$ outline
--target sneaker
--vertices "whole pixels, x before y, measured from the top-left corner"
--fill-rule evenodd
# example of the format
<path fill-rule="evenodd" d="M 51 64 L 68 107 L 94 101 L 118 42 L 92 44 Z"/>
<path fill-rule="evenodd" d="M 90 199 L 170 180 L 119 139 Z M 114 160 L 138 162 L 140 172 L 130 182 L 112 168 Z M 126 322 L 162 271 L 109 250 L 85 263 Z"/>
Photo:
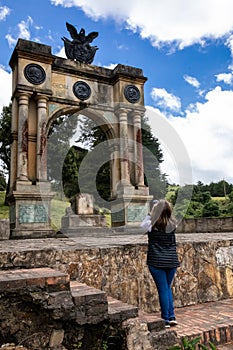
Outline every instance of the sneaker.
<path fill-rule="evenodd" d="M 169 321 L 165 321 L 165 328 L 170 328 L 170 322 Z"/>
<path fill-rule="evenodd" d="M 171 317 L 169 320 L 170 327 L 171 326 L 176 326 L 178 324 L 175 317 Z"/>

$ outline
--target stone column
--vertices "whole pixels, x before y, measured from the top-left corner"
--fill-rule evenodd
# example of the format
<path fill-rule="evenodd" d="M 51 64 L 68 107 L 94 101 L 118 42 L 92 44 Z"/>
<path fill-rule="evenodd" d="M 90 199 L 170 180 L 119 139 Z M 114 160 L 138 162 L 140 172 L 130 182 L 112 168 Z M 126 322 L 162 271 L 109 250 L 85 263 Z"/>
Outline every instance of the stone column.
<path fill-rule="evenodd" d="M 30 94 L 26 93 L 20 93 L 18 97 L 18 150 L 17 175 L 17 179 L 22 180 L 28 180 L 28 118 L 29 100 Z"/>
<path fill-rule="evenodd" d="M 37 151 L 36 158 L 37 180 L 42 181 L 47 181 L 47 133 L 46 129 L 47 111 L 47 99 L 45 96 L 39 95 L 37 97 Z"/>
<path fill-rule="evenodd" d="M 10 170 L 11 168 L 10 175 L 10 190 L 14 187 L 17 177 L 18 151 L 18 101 L 16 97 L 15 97 L 12 102 L 12 112 L 11 127 L 12 141 L 11 145 L 11 149 Z"/>
<path fill-rule="evenodd" d="M 135 147 L 134 151 L 135 169 L 135 178 L 136 186 L 144 186 L 144 173 L 143 158 L 142 141 L 141 120 L 141 116 L 139 112 L 135 112 L 133 113 L 134 133 L 134 137 Z"/>
<path fill-rule="evenodd" d="M 118 145 L 114 143 L 114 144 L 111 145 L 111 159 L 110 164 L 111 182 L 111 197 L 115 197 L 117 194 L 117 187 L 120 182 L 120 164 L 119 145 Z"/>
<path fill-rule="evenodd" d="M 119 111 L 119 126 L 120 146 L 120 167 L 121 183 L 124 185 L 130 185 L 130 178 L 129 163 L 129 159 L 128 138 L 128 132 L 127 115 L 128 111 L 125 109 L 121 108 Z"/>

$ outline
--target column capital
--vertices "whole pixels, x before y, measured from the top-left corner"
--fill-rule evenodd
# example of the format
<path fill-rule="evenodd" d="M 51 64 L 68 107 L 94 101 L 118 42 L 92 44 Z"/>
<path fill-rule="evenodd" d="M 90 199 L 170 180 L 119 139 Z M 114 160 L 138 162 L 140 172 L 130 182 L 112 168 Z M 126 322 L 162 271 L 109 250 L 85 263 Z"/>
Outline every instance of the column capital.
<path fill-rule="evenodd" d="M 130 116 L 134 117 L 132 118 L 139 117 L 140 117 L 140 118 L 144 116 L 145 112 L 145 109 L 141 110 L 140 108 L 140 110 L 136 109 L 130 111 Z"/>
<path fill-rule="evenodd" d="M 21 91 L 19 91 L 17 95 L 19 105 L 28 105 L 29 99 L 32 94 L 27 92 Z"/>
<path fill-rule="evenodd" d="M 118 116 L 122 114 L 127 114 L 127 115 L 129 114 L 131 110 L 128 108 L 122 106 L 118 106 L 115 110 L 116 111 L 114 111 L 117 116 L 118 114 Z"/>
<path fill-rule="evenodd" d="M 37 93 L 35 97 L 36 100 L 45 100 L 46 102 L 50 99 L 49 98 L 47 95 L 39 93 Z"/>

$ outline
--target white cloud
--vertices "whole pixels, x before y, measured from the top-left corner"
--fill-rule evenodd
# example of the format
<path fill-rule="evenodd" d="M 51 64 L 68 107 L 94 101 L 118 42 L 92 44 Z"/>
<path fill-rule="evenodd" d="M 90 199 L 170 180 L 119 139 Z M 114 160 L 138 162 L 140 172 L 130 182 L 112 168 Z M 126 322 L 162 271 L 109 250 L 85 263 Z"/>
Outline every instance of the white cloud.
<path fill-rule="evenodd" d="M 229 36 L 226 42 L 226 44 L 229 48 L 231 52 L 231 56 L 233 57 L 233 34 Z"/>
<path fill-rule="evenodd" d="M 70 7 L 74 6 L 82 8 L 86 15 L 95 20 L 102 18 L 112 18 L 117 21 L 121 21 L 128 28 L 134 31 L 138 31 L 143 38 L 149 38 L 155 46 L 172 43 L 181 48 L 197 43 L 204 45 L 206 38 L 219 38 L 229 34 L 233 29 L 233 4 L 232 0 L 208 0 L 184 1 L 159 0 L 155 1 L 151 0 L 127 0 L 119 0 L 115 3 L 108 0 L 50 0 L 52 4 L 66 7 Z"/>
<path fill-rule="evenodd" d="M 233 74 L 231 73 L 221 73 L 217 75 L 216 74 L 216 78 L 217 82 L 223 81 L 225 84 L 229 84 L 229 85 L 233 83 Z"/>
<path fill-rule="evenodd" d="M 195 184 L 199 180 L 206 183 L 218 181 L 224 179 L 232 183 L 233 181 L 233 155 L 232 151 L 233 147 L 233 120 L 232 116 L 233 104 L 233 91 L 223 91 L 219 86 L 205 95 L 207 102 L 203 103 L 196 103 L 196 108 L 191 110 L 187 110 L 185 118 L 179 117 L 169 116 L 168 121 L 178 134 L 185 146 L 190 158 L 193 172 L 193 180 Z M 165 162 L 162 165 L 162 170 L 169 174 L 171 181 L 175 182 L 179 181 L 176 170 L 177 166 L 171 156 L 172 150 L 167 151 L 167 144 L 163 146 Z M 156 136 L 158 128 L 153 118 L 150 118 L 149 121 Z M 165 116 L 161 114 L 164 119 Z"/>
<path fill-rule="evenodd" d="M 117 65 L 118 64 L 110 63 L 110 64 L 103 67 L 110 69 L 114 69 Z"/>
<path fill-rule="evenodd" d="M 16 37 L 12 36 L 11 34 L 7 34 L 5 37 L 7 40 L 10 47 L 14 47 L 19 37 L 26 40 L 30 40 L 31 34 L 30 36 L 30 32 L 29 28 L 33 23 L 32 17 L 28 16 L 27 21 L 22 21 L 17 25 L 18 29 L 18 32 Z"/>
<path fill-rule="evenodd" d="M 181 104 L 180 99 L 173 94 L 172 93 L 168 93 L 164 88 L 153 88 L 151 94 L 151 96 L 154 101 L 156 106 L 159 107 L 164 108 L 168 108 L 171 110 L 175 111 L 179 111 L 181 107 Z"/>
<path fill-rule="evenodd" d="M 66 58 L 65 50 L 63 46 L 60 50 L 61 51 L 56 52 L 55 55 L 63 58 Z"/>
<path fill-rule="evenodd" d="M 3 67 L 0 67 L 0 92 L 1 90 L 0 99 L 0 114 L 2 111 L 3 106 L 8 106 L 11 101 L 12 87 L 12 74 L 5 71 Z"/>
<path fill-rule="evenodd" d="M 6 6 L 0 6 L 0 21 L 2 21 L 6 19 L 6 18 L 10 13 L 10 9 Z"/>
<path fill-rule="evenodd" d="M 200 82 L 194 77 L 192 77 L 188 75 L 184 75 L 184 80 L 188 83 L 196 88 L 199 88 L 200 86 Z"/>

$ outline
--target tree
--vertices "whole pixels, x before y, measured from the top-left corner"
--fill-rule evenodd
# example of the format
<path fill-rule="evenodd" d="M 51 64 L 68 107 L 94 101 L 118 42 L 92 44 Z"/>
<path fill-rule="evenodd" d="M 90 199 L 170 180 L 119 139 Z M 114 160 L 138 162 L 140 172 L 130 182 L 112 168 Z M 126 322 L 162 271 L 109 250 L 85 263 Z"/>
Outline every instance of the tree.
<path fill-rule="evenodd" d="M 166 175 L 161 173 L 159 166 L 163 159 L 163 155 L 157 138 L 152 135 L 151 129 L 145 116 L 142 119 L 142 136 L 143 154 L 144 164 L 145 182 L 146 186 L 149 186 L 150 192 L 155 198 L 165 197 L 166 189 L 167 186 Z M 81 135 L 77 141 L 83 144 L 84 146 L 89 148 L 90 152 L 99 144 L 107 140 L 107 137 L 102 127 L 98 126 L 91 120 L 84 117 L 80 124 Z M 96 186 L 100 195 L 105 201 L 109 201 L 110 195 L 110 162 L 108 161 L 102 165 L 98 172 L 96 180 Z M 104 149 L 104 155 L 96 154 L 97 159 L 110 159 L 110 154 L 108 149 Z"/>
<path fill-rule="evenodd" d="M 88 158 L 89 160 L 85 166 L 90 167 L 90 168 L 86 170 L 86 174 L 84 188 L 88 193 L 95 195 L 97 190 L 99 199 L 95 198 L 97 206 L 103 206 L 108 207 L 108 203 L 111 200 L 110 195 L 110 150 L 107 146 L 107 136 L 104 129 L 104 125 L 99 126 L 92 120 L 84 116 L 80 121 L 80 135 L 76 142 L 81 143 L 89 150 Z M 96 175 L 95 179 L 95 183 L 93 185 L 93 163 L 97 164 L 98 169 Z M 96 147 L 99 145 L 103 145 L 103 147 Z"/>
<path fill-rule="evenodd" d="M 62 178 L 63 190 L 65 194 L 66 197 L 70 198 L 72 197 L 76 194 L 80 192 L 79 183 L 78 181 L 79 169 L 81 163 L 88 151 L 80 147 L 74 146 L 72 146 L 69 150 L 64 161 L 64 164 L 62 170 Z"/>
<path fill-rule="evenodd" d="M 218 217 L 220 215 L 219 204 L 216 202 L 212 200 L 206 202 L 203 207 L 202 214 L 203 217 Z"/>
<path fill-rule="evenodd" d="M 77 131 L 77 126 L 78 120 L 76 115 L 66 115 L 56 119 L 52 124 L 49 131 L 47 141 L 47 168 L 48 180 L 52 182 L 54 189 L 62 193 L 62 186 L 63 182 L 62 178 L 64 174 L 63 168 L 65 161 L 68 162 L 73 158 L 67 157 L 71 146 L 71 140 Z M 69 171 L 67 177 L 72 175 Z M 66 163 L 66 168 L 68 165 Z M 69 168 L 68 166 L 67 170 L 67 172 Z"/>
<path fill-rule="evenodd" d="M 10 146 L 12 141 L 11 132 L 11 126 L 12 110 L 12 106 L 10 103 L 9 106 L 5 106 L 2 111 L 0 119 L 0 157 L 3 164 L 3 168 L 9 175 L 10 171 Z"/>
<path fill-rule="evenodd" d="M 5 202 L 4 204 L 7 205 L 7 196 L 9 192 L 9 188 L 10 184 L 9 180 L 10 170 L 10 146 L 12 141 L 11 132 L 11 126 L 12 110 L 12 106 L 10 103 L 9 106 L 7 106 L 3 107 L 2 112 L 0 118 L 0 153 L 1 165 L 3 169 L 2 176 L 4 173 L 8 176 L 8 180 L 6 188 L 5 186 L 6 191 Z"/>
<path fill-rule="evenodd" d="M 149 186 L 150 194 L 154 196 L 154 198 L 164 198 L 167 190 L 167 183 L 166 174 L 162 174 L 160 169 L 160 165 L 163 161 L 163 156 L 158 139 L 153 135 L 150 127 L 148 123 L 148 119 L 144 116 L 142 119 L 142 135 L 143 155 L 144 165 L 145 181 L 145 185 Z"/>
<path fill-rule="evenodd" d="M 233 204 L 233 191 L 231 191 L 228 196 L 231 203 L 232 202 Z"/>
<path fill-rule="evenodd" d="M 0 191 L 5 191 L 6 189 L 6 180 L 2 171 L 0 171 Z"/>
<path fill-rule="evenodd" d="M 211 182 L 209 186 L 209 190 L 211 194 L 212 197 L 222 197 L 228 195 L 233 189 L 233 185 L 231 184 L 230 184 L 224 180 L 222 180 L 216 183 Z"/>

